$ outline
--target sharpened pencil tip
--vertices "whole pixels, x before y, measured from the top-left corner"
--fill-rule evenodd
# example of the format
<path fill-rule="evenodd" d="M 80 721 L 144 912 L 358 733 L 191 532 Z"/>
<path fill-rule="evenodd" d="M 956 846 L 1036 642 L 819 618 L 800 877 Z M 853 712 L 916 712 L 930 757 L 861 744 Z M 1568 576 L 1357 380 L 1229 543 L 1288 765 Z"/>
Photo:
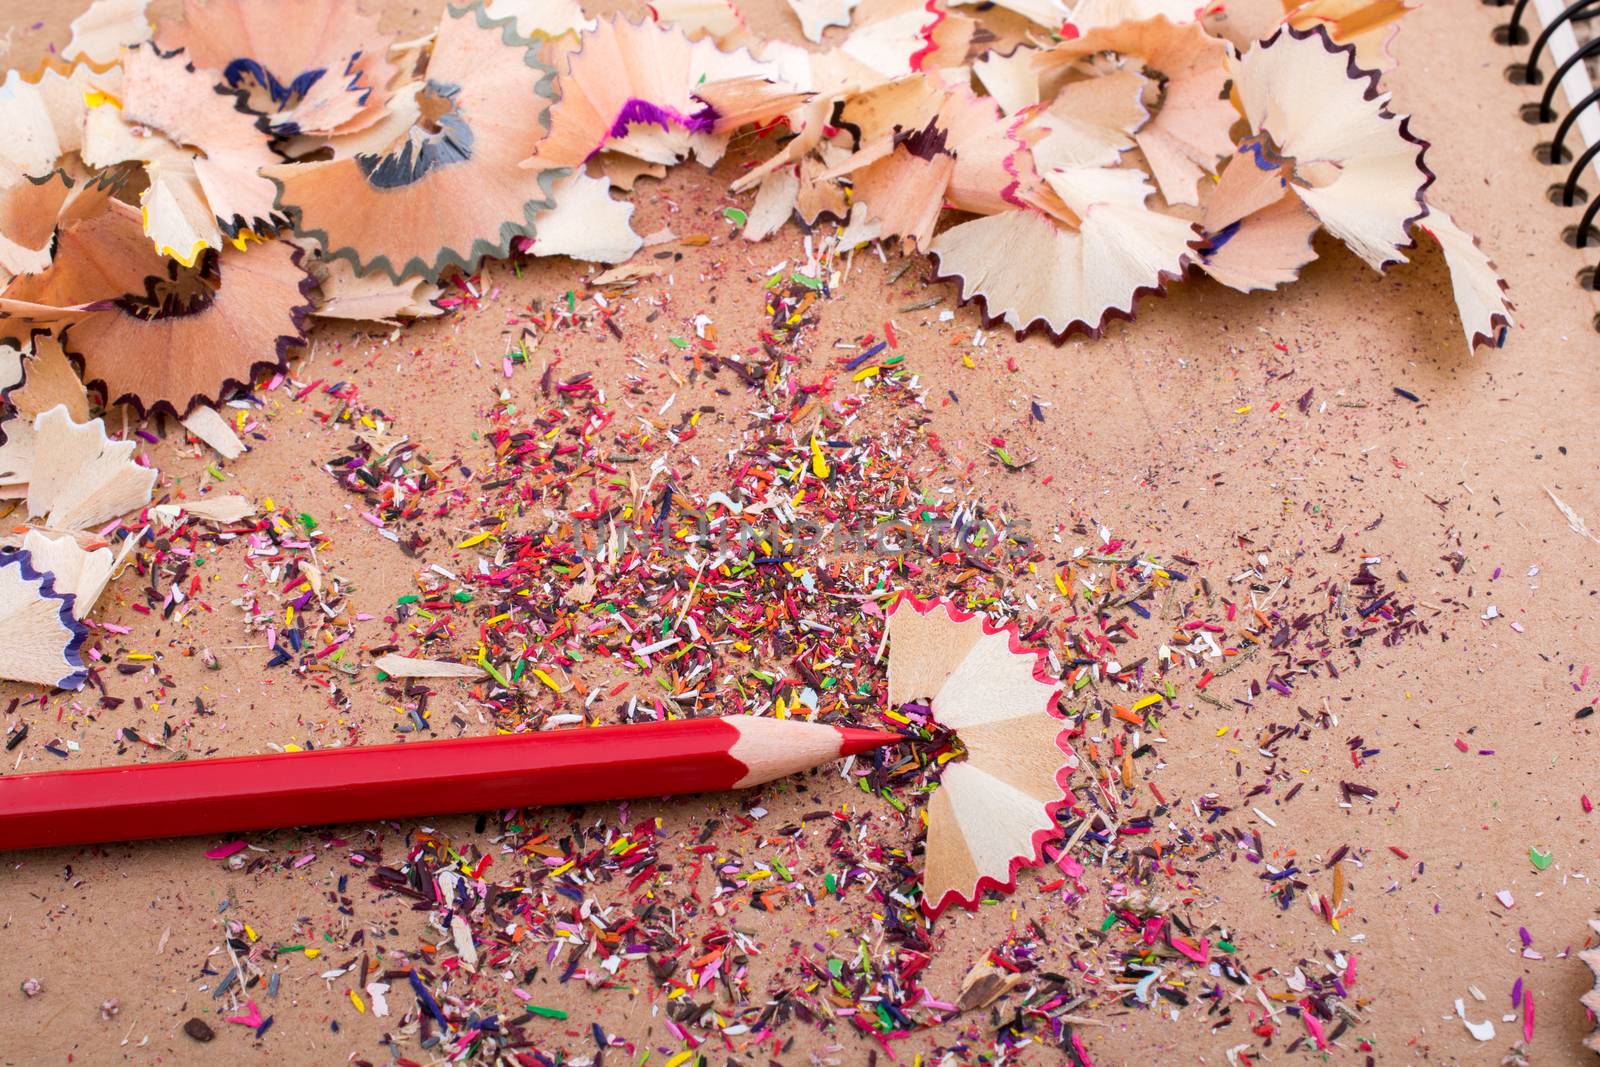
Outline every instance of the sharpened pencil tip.
<path fill-rule="evenodd" d="M 841 757 L 867 752 L 880 747 L 899 742 L 904 739 L 900 735 L 891 732 L 839 727 L 841 738 L 840 753 Z"/>

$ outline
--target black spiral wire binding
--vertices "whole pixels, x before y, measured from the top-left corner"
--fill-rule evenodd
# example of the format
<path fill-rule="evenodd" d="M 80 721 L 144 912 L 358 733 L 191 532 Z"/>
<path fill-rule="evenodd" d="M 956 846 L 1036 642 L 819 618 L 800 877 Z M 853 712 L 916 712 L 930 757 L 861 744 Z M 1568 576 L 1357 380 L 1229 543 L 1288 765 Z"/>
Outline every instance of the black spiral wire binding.
<path fill-rule="evenodd" d="M 1600 154 L 1600 141 L 1596 145 L 1588 147 L 1574 162 L 1565 181 L 1561 185 L 1560 201 L 1563 206 L 1573 206 L 1579 202 L 1578 195 L 1582 191 L 1578 183 L 1579 177 L 1587 166 Z M 1586 228 L 1592 217 L 1592 207 L 1586 213 L 1575 236 L 1577 247 L 1585 247 Z M 1600 205 L 1600 198 L 1594 202 Z"/>
<path fill-rule="evenodd" d="M 1553 163 L 1572 156 L 1565 148 L 1565 140 L 1581 113 L 1600 101 L 1600 88 L 1596 88 L 1575 106 L 1561 119 L 1551 144 L 1549 154 Z M 1573 206 L 1574 202 L 1571 188 L 1567 187 L 1561 202 L 1563 206 Z"/>
<path fill-rule="evenodd" d="M 1568 228 L 1562 236 L 1578 249 L 1590 246 L 1592 234 L 1600 245 L 1600 232 L 1594 227 L 1600 212 L 1600 196 L 1591 198 L 1579 179 L 1600 154 L 1600 141 L 1575 156 L 1566 144 L 1579 118 L 1589 109 L 1600 105 L 1600 88 L 1596 88 L 1562 115 L 1556 98 L 1562 79 L 1578 64 L 1600 55 L 1600 35 L 1582 45 L 1547 74 L 1539 66 L 1555 33 L 1564 25 L 1583 22 L 1600 15 L 1600 0 L 1573 0 L 1533 38 L 1525 24 L 1531 0 L 1482 0 L 1487 6 L 1513 6 L 1509 22 L 1494 31 L 1494 40 L 1510 47 L 1531 44 L 1524 62 L 1510 65 L 1504 72 L 1508 80 L 1517 85 L 1545 85 L 1538 103 L 1523 106 L 1522 117 L 1531 124 L 1545 124 L 1558 121 L 1552 141 L 1538 145 L 1535 156 L 1546 165 L 1570 165 L 1565 180 L 1549 187 L 1550 200 L 1566 207 L 1587 204 L 1577 226 Z M 1597 268 L 1587 267 L 1578 278 L 1586 288 L 1596 289 Z"/>
<path fill-rule="evenodd" d="M 1581 248 L 1586 247 L 1588 235 L 1594 223 L 1597 211 L 1600 211 L 1600 198 L 1596 198 L 1590 202 L 1581 219 L 1574 239 L 1577 247 Z M 1587 149 L 1582 158 L 1587 162 L 1600 152 L 1600 147 Z M 1569 183 L 1573 180 L 1569 177 Z"/>
<path fill-rule="evenodd" d="M 1543 92 L 1536 113 L 1537 120 L 1542 123 L 1553 121 L 1558 117 L 1553 107 L 1555 96 L 1562 80 L 1573 67 L 1587 59 L 1600 53 L 1600 36 L 1583 44 L 1561 63 L 1549 79 Z M 1531 63 L 1525 65 L 1526 75 L 1538 76 L 1538 70 Z M 1536 80 L 1527 84 L 1539 84 Z"/>
<path fill-rule="evenodd" d="M 1600 11 L 1600 0 L 1578 0 L 1570 5 L 1540 33 L 1529 52 L 1524 68 L 1523 76 L 1526 84 L 1539 84 L 1541 79 L 1538 69 L 1538 62 L 1551 37 L 1564 23 L 1586 19 Z M 1513 19 L 1509 36 L 1514 38 L 1520 32 L 1519 17 L 1524 9 L 1528 0 L 1519 0 Z M 1548 103 L 1544 100 L 1541 104 L 1540 121 L 1552 121 L 1555 116 L 1548 113 Z M 1550 80 L 1551 88 L 1558 84 L 1562 75 L 1558 74 Z"/>

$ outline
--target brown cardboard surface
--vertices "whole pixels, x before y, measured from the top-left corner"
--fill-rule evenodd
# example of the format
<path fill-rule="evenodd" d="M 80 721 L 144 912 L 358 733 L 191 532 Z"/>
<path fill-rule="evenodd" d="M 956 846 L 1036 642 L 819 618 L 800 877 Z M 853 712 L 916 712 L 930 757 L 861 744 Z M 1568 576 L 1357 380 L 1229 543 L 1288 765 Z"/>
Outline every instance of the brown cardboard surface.
<path fill-rule="evenodd" d="M 960 488 L 1047 526 L 1056 518 L 1089 518 L 1164 555 L 1184 554 L 1213 569 L 1238 560 L 1237 534 L 1280 559 L 1336 542 L 1407 573 L 1409 595 L 1436 609 L 1427 637 L 1364 651 L 1362 667 L 1297 688 L 1294 704 L 1334 710 L 1340 724 L 1285 752 L 1280 771 L 1307 784 L 1296 801 L 1254 800 L 1277 825 L 1249 819 L 1273 848 L 1324 856 L 1343 842 L 1373 850 L 1347 892 L 1355 910 L 1335 936 L 1300 903 L 1280 913 L 1249 863 L 1212 864 L 1195 879 L 1194 908 L 1232 928 L 1251 965 L 1285 968 L 1332 947 L 1356 954 L 1364 1018 L 1330 1055 L 1340 1062 L 1497 1064 L 1521 1027 L 1499 1021 L 1519 976 L 1538 1004 L 1533 1063 L 1584 1063 L 1586 969 L 1574 956 L 1599 905 L 1600 843 L 1579 795 L 1597 794 L 1595 719 L 1573 719 L 1595 690 L 1573 691 L 1585 666 L 1600 666 L 1600 547 L 1572 532 L 1545 492 L 1552 490 L 1600 529 L 1597 343 L 1592 299 L 1572 283 L 1582 260 L 1558 236 L 1575 218 L 1543 196 L 1553 173 L 1532 158 L 1539 131 L 1517 118 L 1524 91 L 1500 76 L 1513 56 L 1489 38 L 1502 13 L 1464 0 L 1432 0 L 1405 23 L 1388 86 L 1430 148 L 1435 200 L 1478 236 L 1509 280 L 1518 321 L 1504 350 L 1465 355 L 1440 256 L 1429 248 L 1381 278 L 1327 239 L 1300 283 L 1281 293 L 1238 296 L 1196 277 L 1096 342 L 1017 341 L 998 331 L 975 351 L 976 312 L 935 309 L 896 316 L 931 397 L 958 392 L 960 404 L 930 403 L 934 428 L 954 455 L 979 462 Z M 203 857 L 204 840 L 5 856 L 0 886 L 0 1062 L 387 1062 L 379 1037 L 394 1023 L 354 1012 L 343 985 L 318 979 L 319 964 L 286 957 L 273 1031 L 261 1042 L 219 1020 L 200 974 L 225 919 L 241 917 L 278 942 L 343 923 L 329 894 L 344 867 L 332 856 L 298 869 L 239 874 Z M 158 730 L 170 710 L 192 752 L 260 752 L 268 742 L 386 740 L 394 716 L 370 681 L 356 685 L 348 711 L 281 672 L 268 671 L 226 601 L 240 568 L 224 559 L 213 596 L 219 609 L 172 634 L 130 608 L 135 586 L 126 576 L 108 591 L 98 615 L 131 628 L 126 647 L 162 651 L 170 688 L 147 676 L 112 679 L 118 695 L 145 698 L 89 719 L 20 686 L 0 687 L 32 732 L 4 771 L 55 769 L 41 745 L 53 735 L 80 743 L 75 765 L 142 758 L 116 749 L 119 729 Z M 704 310 L 731 343 L 750 343 L 763 319 L 760 284 L 766 267 L 800 253 L 793 225 L 762 245 L 727 238 L 721 215 L 731 163 L 711 177 L 693 163 L 641 188 L 638 228 L 719 235 L 676 265 L 662 319 L 621 344 L 559 340 L 564 369 L 591 366 L 603 381 L 643 375 L 642 405 L 657 406 L 676 391 L 660 360 L 666 337 Z M 501 315 L 489 308 L 386 335 L 319 327 L 306 377 L 345 376 L 435 453 L 475 461 L 477 414 L 499 389 L 529 390 L 534 379 L 500 377 Z M 378 612 L 408 590 L 420 565 L 468 559 L 441 540 L 418 562 L 371 535 L 317 465 L 343 441 L 314 422 L 306 405 L 281 404 L 254 452 L 228 467 L 232 489 L 319 515 L 336 538 L 326 563 L 357 583 L 356 608 Z M 1259 720 L 1200 704 L 1168 718 L 1159 786 L 1167 796 L 1239 795 Z M 953 1001 L 963 973 L 1010 929 L 1037 918 L 1069 953 L 1076 928 L 1098 926 L 1101 912 L 1062 910 L 1028 873 L 1010 902 L 938 922 L 929 986 Z M 1202 1008 L 1104 1011 L 1084 1036 L 1098 1063 L 1222 1063 L 1244 1024 L 1212 1033 Z M 530 992 L 573 1016 L 547 1029 L 548 1045 L 590 1055 L 589 1020 L 648 1049 L 677 1048 L 645 990 L 592 992 L 542 978 Z M 885 267 L 860 254 L 841 294 L 822 309 L 817 348 L 879 328 L 887 307 L 917 300 L 914 269 L 885 296 Z M 82 5 L 0 1 L 8 66 L 31 64 Z M 858 909 L 825 900 L 815 912 L 741 913 L 740 926 L 772 949 L 821 938 Z M 564 260 L 495 274 L 502 305 L 565 291 L 584 272 Z M 700 386 L 678 400 L 716 405 L 692 451 L 714 457 L 738 431 L 744 404 Z M 396 928 L 401 948 L 432 934 L 406 903 L 359 892 L 354 923 Z M 861 1064 L 876 1045 L 801 1029 L 785 1063 L 814 1054 Z M 762 798 L 778 819 L 827 803 L 869 800 L 821 777 L 810 799 L 777 789 Z M 747 801 L 713 796 L 633 809 L 686 828 Z M 150 455 L 181 488 L 193 488 L 209 458 L 181 452 L 172 433 Z M 1383 753 L 1359 772 L 1378 800 L 1339 806 L 1354 735 Z M 986 1014 L 897 1045 L 903 1060 L 972 1027 L 982 1048 L 994 1028 Z M 981 462 L 991 435 L 1039 457 L 1027 472 L 1003 475 Z M 750 0 L 745 11 L 757 30 L 798 36 L 785 5 Z M 1479 1045 L 1452 1015 L 1456 997 L 1501 1032 Z M 390 10 L 385 22 L 411 30 L 428 25 L 434 6 Z M 201 1047 L 180 1031 L 195 1013 L 213 1020 L 219 1039 Z M 205 642 L 225 665 L 213 674 L 177 650 Z M 432 822 L 455 838 L 473 837 L 471 817 Z M 184 714 L 197 694 L 220 711 L 207 719 Z M 1529 865 L 1531 845 L 1554 852 L 1548 871 Z M 1029 421 L 1031 399 L 1051 402 L 1045 423 Z M 1310 388 L 1319 403 L 1303 418 L 1293 402 Z M 341 827 L 351 842 L 393 828 Z M 1439 559 L 1456 550 L 1469 560 L 1459 575 Z M 320 852 L 327 833 L 304 832 L 304 849 Z M 1544 959 L 1522 957 L 1519 926 Z M 1057 1052 L 1033 1049 L 1023 1060 L 1056 1063 Z M 38 998 L 17 992 L 28 977 L 43 982 Z"/>

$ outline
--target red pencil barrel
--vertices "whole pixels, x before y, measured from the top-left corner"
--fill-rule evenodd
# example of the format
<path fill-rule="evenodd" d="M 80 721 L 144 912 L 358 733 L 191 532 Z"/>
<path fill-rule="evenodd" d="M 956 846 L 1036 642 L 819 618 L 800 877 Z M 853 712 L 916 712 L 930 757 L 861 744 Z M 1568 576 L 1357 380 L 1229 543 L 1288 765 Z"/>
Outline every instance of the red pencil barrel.
<path fill-rule="evenodd" d="M 321 750 L 311 752 L 120 766 L 0 777 L 0 850 L 244 831 L 274 827 L 438 815 L 550 804 L 567 804 L 729 789 L 747 770 L 728 753 L 739 731 L 715 717 L 653 724 L 646 728 L 623 726 Z"/>

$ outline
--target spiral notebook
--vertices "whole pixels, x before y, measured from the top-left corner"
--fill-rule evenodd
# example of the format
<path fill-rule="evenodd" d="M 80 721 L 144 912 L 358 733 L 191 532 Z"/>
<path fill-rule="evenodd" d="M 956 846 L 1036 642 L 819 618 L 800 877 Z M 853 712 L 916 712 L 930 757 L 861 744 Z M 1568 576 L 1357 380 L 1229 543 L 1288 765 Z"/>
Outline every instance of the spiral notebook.
<path fill-rule="evenodd" d="M 1600 257 L 1600 88 L 1600 0 L 1485 0 L 1507 16 L 1491 35 L 1515 59 L 1502 71 L 1507 81 L 1522 88 L 1525 96 L 1519 115 L 1537 130 L 1536 158 L 1549 169 L 1552 181 L 1545 195 L 1573 216 L 1560 232 L 1565 243 L 1586 252 L 1592 263 L 1578 273 L 1578 284 L 1595 289 L 1595 259 Z"/>

